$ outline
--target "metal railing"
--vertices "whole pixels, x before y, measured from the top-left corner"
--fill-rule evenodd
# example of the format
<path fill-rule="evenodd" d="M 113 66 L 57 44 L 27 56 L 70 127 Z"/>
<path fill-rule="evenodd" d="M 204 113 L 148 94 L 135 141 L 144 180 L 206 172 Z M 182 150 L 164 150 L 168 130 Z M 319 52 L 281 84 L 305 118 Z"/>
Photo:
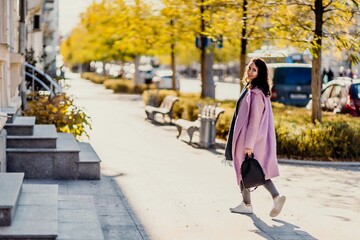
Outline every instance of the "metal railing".
<path fill-rule="evenodd" d="M 38 83 L 42 88 L 43 86 L 44 90 L 49 92 L 50 96 L 53 96 L 57 94 L 62 93 L 62 87 L 52 78 L 47 74 L 41 70 L 32 65 L 28 63 L 25 63 L 25 74 L 28 79 L 31 79 L 30 84 L 26 87 L 31 89 L 32 92 L 37 91 L 36 88 L 36 83 Z M 39 77 L 37 76 L 41 76 L 41 80 Z"/>

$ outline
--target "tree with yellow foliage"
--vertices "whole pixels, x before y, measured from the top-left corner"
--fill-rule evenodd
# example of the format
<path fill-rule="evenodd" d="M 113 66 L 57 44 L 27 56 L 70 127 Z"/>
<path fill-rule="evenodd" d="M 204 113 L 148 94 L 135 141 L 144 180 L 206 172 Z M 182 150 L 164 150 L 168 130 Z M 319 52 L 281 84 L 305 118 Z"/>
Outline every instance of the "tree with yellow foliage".
<path fill-rule="evenodd" d="M 285 40 L 303 49 L 310 49 L 313 58 L 312 63 L 312 122 L 322 122 L 322 117 L 320 99 L 322 83 L 321 76 L 321 58 L 323 50 L 335 47 L 339 50 L 349 52 L 349 61 L 359 62 L 359 52 L 360 48 L 359 35 L 359 26 L 355 27 L 354 32 L 348 31 L 351 27 L 356 26 L 356 20 L 359 21 L 359 8 L 360 2 L 357 0 L 344 0 L 340 1 L 336 0 L 292 0 L 284 1 L 280 0 L 273 3 L 275 13 L 271 18 L 273 26 L 272 31 L 276 38 Z"/>

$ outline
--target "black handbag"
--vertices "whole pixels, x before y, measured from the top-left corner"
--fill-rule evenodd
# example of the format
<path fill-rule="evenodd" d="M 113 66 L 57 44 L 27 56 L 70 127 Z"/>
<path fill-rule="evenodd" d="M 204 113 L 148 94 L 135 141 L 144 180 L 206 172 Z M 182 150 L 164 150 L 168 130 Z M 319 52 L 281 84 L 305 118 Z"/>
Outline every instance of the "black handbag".
<path fill-rule="evenodd" d="M 254 154 L 252 153 L 250 157 L 247 153 L 245 156 L 245 158 L 241 166 L 242 183 L 243 187 L 247 189 L 255 187 L 254 191 L 258 186 L 265 184 L 265 176 L 262 168 L 258 161 L 254 158 Z"/>

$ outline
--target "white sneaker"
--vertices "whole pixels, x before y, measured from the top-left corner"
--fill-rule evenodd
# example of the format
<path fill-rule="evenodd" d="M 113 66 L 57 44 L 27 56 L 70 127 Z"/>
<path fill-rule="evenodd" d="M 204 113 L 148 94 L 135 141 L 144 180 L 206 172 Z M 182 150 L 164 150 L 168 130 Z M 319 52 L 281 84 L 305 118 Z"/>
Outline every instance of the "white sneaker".
<path fill-rule="evenodd" d="M 284 196 L 277 196 L 274 200 L 274 204 L 272 209 L 269 215 L 273 218 L 274 217 L 278 216 L 280 213 L 283 207 L 286 200 L 286 197 Z"/>
<path fill-rule="evenodd" d="M 254 213 L 253 212 L 253 208 L 251 204 L 245 204 L 243 201 L 241 204 L 234 208 L 230 208 L 230 211 L 233 213 L 250 214 Z"/>

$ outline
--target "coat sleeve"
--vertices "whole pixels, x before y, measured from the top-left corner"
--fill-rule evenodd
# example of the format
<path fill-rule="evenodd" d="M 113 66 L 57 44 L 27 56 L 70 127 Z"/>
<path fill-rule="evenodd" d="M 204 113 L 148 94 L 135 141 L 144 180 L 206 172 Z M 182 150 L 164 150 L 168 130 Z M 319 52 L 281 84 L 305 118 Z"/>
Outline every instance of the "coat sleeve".
<path fill-rule="evenodd" d="M 252 92 L 252 95 L 250 105 L 250 110 L 248 124 L 245 141 L 245 148 L 255 149 L 254 148 L 258 134 L 259 131 L 261 118 L 264 110 L 265 105 L 263 100 L 261 94 L 255 93 Z"/>

